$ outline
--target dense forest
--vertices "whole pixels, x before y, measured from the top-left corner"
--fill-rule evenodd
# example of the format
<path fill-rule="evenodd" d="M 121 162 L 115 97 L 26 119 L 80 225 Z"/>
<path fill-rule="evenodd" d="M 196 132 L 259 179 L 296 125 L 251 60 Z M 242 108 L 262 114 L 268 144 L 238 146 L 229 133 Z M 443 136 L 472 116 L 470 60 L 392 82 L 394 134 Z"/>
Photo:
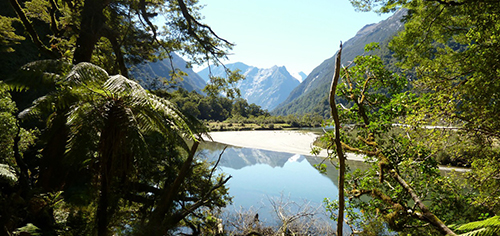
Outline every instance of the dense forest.
<path fill-rule="evenodd" d="M 205 63 L 220 64 L 234 45 L 201 22 L 200 7 L 197 0 L 158 1 L 74 0 L 11 0 L 0 2 L 0 128 L 0 235 L 171 235 L 189 232 L 193 235 L 219 235 L 219 211 L 231 201 L 226 184 L 231 177 L 215 172 L 215 166 L 194 156 L 208 128 L 204 121 L 242 123 L 287 123 L 295 127 L 315 125 L 325 116 L 333 118 L 334 131 L 327 132 L 322 141 L 331 151 L 330 160 L 339 160 L 339 168 L 343 170 L 344 151 L 363 154 L 371 167 L 366 171 L 356 170 L 341 176 L 340 201 L 327 201 L 326 209 L 334 220 L 339 220 L 338 234 L 373 235 L 395 234 L 406 235 L 500 235 L 500 101 L 500 2 L 481 0 L 350 0 L 359 11 L 396 12 L 404 10 L 404 28 L 390 40 L 365 46 L 366 54 L 354 58 L 351 63 L 340 66 L 341 50 L 337 55 L 335 70 L 330 96 L 304 103 L 318 111 L 315 115 L 272 117 L 258 106 L 237 98 L 235 85 L 243 76 L 228 70 L 228 77 L 212 77 L 205 95 L 180 89 L 148 91 L 130 77 L 129 67 L 139 63 L 169 58 L 169 52 L 175 52 L 196 64 Z M 441 173 L 439 164 L 445 160 L 449 163 L 461 163 L 470 168 L 463 172 Z M 152 23 L 158 15 L 167 20 L 161 28 Z M 180 68 L 172 72 L 172 79 L 183 77 Z M 267 233 L 254 231 L 248 235 L 263 235 Z M 351 229 L 342 231 L 343 224 Z"/>

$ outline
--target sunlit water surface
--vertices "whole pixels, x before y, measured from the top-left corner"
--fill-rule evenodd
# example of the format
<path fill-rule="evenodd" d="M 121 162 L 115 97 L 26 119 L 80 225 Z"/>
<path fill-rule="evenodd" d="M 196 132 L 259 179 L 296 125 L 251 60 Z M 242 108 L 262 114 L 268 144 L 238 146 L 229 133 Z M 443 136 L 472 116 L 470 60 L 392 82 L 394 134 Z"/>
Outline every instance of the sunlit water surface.
<path fill-rule="evenodd" d="M 229 192 L 233 199 L 233 203 L 226 210 L 231 211 L 252 210 L 259 214 L 261 220 L 271 219 L 275 218 L 271 202 L 275 201 L 292 202 L 302 205 L 307 205 L 311 208 L 318 208 L 324 215 L 325 211 L 322 207 L 325 198 L 335 199 L 338 195 L 337 180 L 337 170 L 330 164 L 326 175 L 321 173 L 313 166 L 323 160 L 316 157 L 248 148 L 241 148 L 228 146 L 224 152 L 219 164 L 219 170 L 224 173 L 233 177 L 228 181 Z M 203 143 L 199 156 L 215 162 L 226 145 L 215 143 Z"/>

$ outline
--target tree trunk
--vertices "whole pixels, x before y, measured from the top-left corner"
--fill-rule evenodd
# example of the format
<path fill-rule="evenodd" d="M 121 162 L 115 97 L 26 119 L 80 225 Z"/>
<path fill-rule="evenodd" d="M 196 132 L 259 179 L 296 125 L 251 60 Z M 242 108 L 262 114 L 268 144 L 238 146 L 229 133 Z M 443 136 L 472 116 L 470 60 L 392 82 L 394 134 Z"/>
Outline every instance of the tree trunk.
<path fill-rule="evenodd" d="M 120 74 L 128 78 L 128 70 L 125 63 L 124 56 L 121 50 L 121 45 L 118 41 L 118 35 L 114 30 L 109 28 L 110 27 L 103 27 L 102 33 L 110 42 L 112 46 L 113 50 L 115 54 L 116 60 Z"/>
<path fill-rule="evenodd" d="M 77 64 L 81 62 L 90 62 L 95 46 L 100 37 L 99 32 L 104 25 L 106 18 L 103 13 L 103 11 L 108 2 L 109 1 L 97 0 L 85 0 L 84 7 L 82 13 L 82 21 L 80 27 L 80 32 L 76 43 L 76 47 L 73 59 L 73 63 Z"/>
<path fill-rule="evenodd" d="M 114 162 L 125 156 L 120 151 L 124 149 L 123 144 L 120 139 L 126 136 L 121 132 L 123 128 L 116 124 L 123 123 L 120 119 L 121 115 L 119 105 L 115 104 L 109 108 L 105 125 L 100 136 L 98 151 L 99 153 L 99 177 L 100 191 L 96 213 L 97 227 L 97 236 L 105 236 L 109 235 L 109 221 L 113 213 L 110 207 L 111 199 L 115 194 L 113 191 L 113 187 L 114 183 L 113 179 L 117 177 L 117 173 L 113 171 Z"/>
<path fill-rule="evenodd" d="M 331 114 L 335 124 L 335 141 L 337 153 L 339 161 L 339 208 L 337 226 L 337 235 L 342 236 L 343 234 L 344 213 L 345 203 L 344 193 L 345 171 L 345 157 L 340 139 L 340 123 L 335 101 L 335 96 L 336 88 L 338 83 L 340 71 L 340 63 L 342 47 L 342 43 L 341 42 L 340 47 L 336 57 L 335 69 L 330 91 L 329 99 L 330 103 L 331 110 Z"/>
<path fill-rule="evenodd" d="M 108 194 L 109 190 L 108 185 L 108 180 L 107 176 L 101 174 L 100 178 L 100 192 L 98 206 L 96 214 L 97 222 L 97 230 L 98 236 L 107 236 L 108 234 L 108 223 L 109 225 L 108 218 L 108 209 L 109 203 L 108 205 L 109 198 Z M 102 170 L 103 169 L 107 169 L 105 164 L 101 164 L 101 171 L 102 172 L 106 170 Z"/>
<path fill-rule="evenodd" d="M 169 187 L 167 182 L 162 190 L 166 192 L 159 197 L 159 199 L 154 211 L 153 210 L 151 218 L 146 228 L 147 230 L 154 235 L 159 235 L 171 227 L 172 222 L 165 222 L 165 216 L 173 205 L 175 196 L 177 195 L 182 184 L 190 172 L 196 151 L 200 142 L 195 141 L 192 146 L 188 157 L 181 167 L 175 180 Z M 178 219 L 174 221 L 177 222 L 183 219 Z"/>

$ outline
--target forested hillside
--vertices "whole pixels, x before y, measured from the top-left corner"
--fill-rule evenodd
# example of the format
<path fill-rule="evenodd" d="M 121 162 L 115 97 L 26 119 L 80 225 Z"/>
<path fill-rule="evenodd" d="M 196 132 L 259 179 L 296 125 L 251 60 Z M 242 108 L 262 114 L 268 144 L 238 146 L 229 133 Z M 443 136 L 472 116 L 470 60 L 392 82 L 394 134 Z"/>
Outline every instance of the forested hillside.
<path fill-rule="evenodd" d="M 329 116 L 328 93 L 334 69 L 335 55 L 326 60 L 313 70 L 301 84 L 291 92 L 287 99 L 270 112 L 275 115 L 280 115 L 314 113 L 327 117 Z M 395 35 L 398 31 L 402 29 L 403 23 L 401 22 L 403 15 L 407 12 L 404 10 L 400 10 L 387 19 L 376 24 L 371 24 L 364 27 L 352 38 L 346 41 L 344 45 L 342 60 L 342 65 L 347 66 L 355 57 L 364 53 L 363 49 L 366 44 L 373 42 L 378 42 L 388 44 L 390 38 Z M 339 42 L 331 42 L 336 44 Z M 388 53 L 388 50 L 383 53 Z"/>
<path fill-rule="evenodd" d="M 172 89 L 183 88 L 189 91 L 198 91 L 200 94 L 207 83 L 196 73 L 192 69 L 187 67 L 187 63 L 175 53 L 171 53 L 171 58 L 169 57 L 151 62 L 146 61 L 132 66 L 130 69 L 130 77 L 139 81 L 142 86 L 148 89 L 154 90 L 159 89 Z M 173 77 L 177 76 L 177 78 Z"/>

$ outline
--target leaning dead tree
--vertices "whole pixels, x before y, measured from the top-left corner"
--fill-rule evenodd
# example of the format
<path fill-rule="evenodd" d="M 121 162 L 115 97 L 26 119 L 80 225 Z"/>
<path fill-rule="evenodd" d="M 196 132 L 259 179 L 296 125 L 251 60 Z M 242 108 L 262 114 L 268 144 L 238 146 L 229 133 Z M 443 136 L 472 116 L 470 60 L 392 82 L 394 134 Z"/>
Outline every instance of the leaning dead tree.
<path fill-rule="evenodd" d="M 334 74 L 330 90 L 329 101 L 331 109 L 331 115 L 334 121 L 335 127 L 335 136 L 334 141 L 336 148 L 337 155 L 339 160 L 339 181 L 338 185 L 339 191 L 339 206 L 337 222 L 337 235 L 342 236 L 343 234 L 344 210 L 345 206 L 344 192 L 345 172 L 346 167 L 345 164 L 345 157 L 342 146 L 340 138 L 340 124 L 338 112 L 335 101 L 335 95 L 340 73 L 340 66 L 342 47 L 342 43 L 341 41 L 339 50 L 336 57 Z"/>

